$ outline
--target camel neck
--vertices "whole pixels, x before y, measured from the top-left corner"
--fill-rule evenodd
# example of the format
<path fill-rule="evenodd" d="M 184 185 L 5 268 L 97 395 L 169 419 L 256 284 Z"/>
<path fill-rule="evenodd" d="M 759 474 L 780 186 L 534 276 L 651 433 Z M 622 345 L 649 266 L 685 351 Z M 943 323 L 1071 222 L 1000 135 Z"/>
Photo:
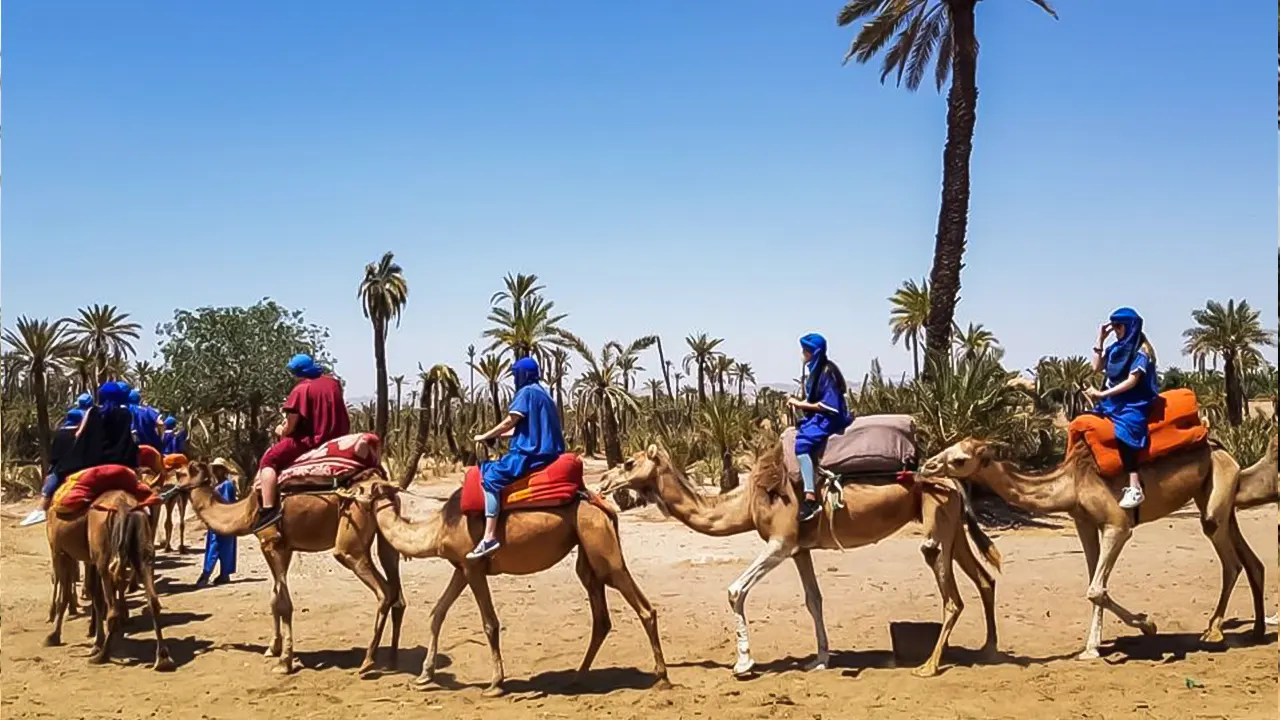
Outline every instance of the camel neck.
<path fill-rule="evenodd" d="M 416 558 L 439 557 L 441 530 L 443 525 L 444 509 L 434 512 L 423 522 L 411 522 L 403 518 L 392 503 L 386 502 L 375 507 L 375 518 L 380 532 L 390 545 L 403 555 Z"/>
<path fill-rule="evenodd" d="M 250 534 L 260 502 L 258 492 L 250 492 L 242 499 L 233 503 L 226 503 L 218 496 L 213 487 L 206 485 L 200 485 L 190 489 L 189 496 L 192 508 L 204 524 L 216 534 L 230 536 L 242 536 Z"/>
<path fill-rule="evenodd" d="M 1044 513 L 1067 511 L 1074 507 L 1076 500 L 1073 480 L 1069 464 L 1065 463 L 1052 471 L 1040 474 L 1028 474 L 1019 472 L 1008 463 L 995 462 L 979 474 L 979 479 L 1001 497 L 1011 504 L 1027 510 Z"/>
<path fill-rule="evenodd" d="M 749 500 L 746 492 L 739 492 L 712 498 L 696 493 L 689 484 L 676 476 L 674 468 L 664 468 L 659 477 L 658 493 L 668 511 L 685 525 L 699 533 L 714 536 L 725 536 L 739 534 L 753 529 Z"/>

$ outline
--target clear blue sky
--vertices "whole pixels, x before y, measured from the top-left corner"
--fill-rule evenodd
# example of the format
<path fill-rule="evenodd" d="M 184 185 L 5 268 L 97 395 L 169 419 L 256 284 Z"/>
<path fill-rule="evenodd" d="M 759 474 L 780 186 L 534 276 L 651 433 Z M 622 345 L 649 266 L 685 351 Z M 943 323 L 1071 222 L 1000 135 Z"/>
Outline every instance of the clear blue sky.
<path fill-rule="evenodd" d="M 382 2 L 8 2 L 8 91 L 4 120 L 3 308 L 6 315 L 62 316 L 94 301 L 120 305 L 148 328 L 142 355 L 152 352 L 151 329 L 180 306 L 247 304 L 269 295 L 333 330 L 332 349 L 354 395 L 373 391 L 371 333 L 354 295 L 365 265 L 391 248 L 412 286 L 402 326 L 389 341 L 392 374 L 443 361 L 458 365 L 484 326 L 488 298 L 508 270 L 539 274 L 572 329 L 594 344 L 657 332 L 673 347 L 698 330 L 727 338 L 725 350 L 754 364 L 762 383 L 796 376 L 799 334 L 820 330 L 852 378 L 877 355 L 891 372 L 910 368 L 910 355 L 889 345 L 887 296 L 905 279 L 929 272 L 937 210 L 946 100 L 931 90 L 914 93 L 879 84 L 877 68 L 839 64 L 853 32 L 833 23 L 841 2 L 742 0 L 508 3 Z M 1191 0 L 1058 0 L 1059 22 L 1022 0 L 990 0 L 979 7 L 980 87 L 970 231 L 959 320 L 984 322 L 1004 341 L 1011 365 L 1027 368 L 1044 354 L 1086 353 L 1109 309 L 1123 303 L 1139 308 L 1165 361 L 1176 359 L 1191 309 L 1209 298 L 1247 297 L 1272 325 L 1277 315 L 1277 142 L 1271 5 L 1249 2 L 1219 13 Z"/>

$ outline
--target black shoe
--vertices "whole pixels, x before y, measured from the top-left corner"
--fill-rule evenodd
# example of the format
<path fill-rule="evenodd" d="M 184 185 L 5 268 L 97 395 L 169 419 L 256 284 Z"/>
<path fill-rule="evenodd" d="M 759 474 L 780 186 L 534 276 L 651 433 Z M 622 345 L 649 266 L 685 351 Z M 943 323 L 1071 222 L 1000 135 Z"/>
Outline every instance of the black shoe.
<path fill-rule="evenodd" d="M 251 531 L 254 535 L 264 530 L 277 524 L 281 518 L 282 514 L 279 506 L 271 508 L 260 508 L 258 512 L 256 521 Z"/>
<path fill-rule="evenodd" d="M 228 584 L 232 581 L 229 575 L 222 574 L 215 578 L 212 583 L 214 586 L 218 586 Z"/>
<path fill-rule="evenodd" d="M 209 574 L 201 574 L 195 584 L 196 588 L 202 588 L 208 585 L 210 581 Z"/>
<path fill-rule="evenodd" d="M 801 522 L 807 522 L 815 518 L 822 512 L 822 508 L 821 504 L 814 500 L 804 499 L 801 504 L 799 518 Z"/>

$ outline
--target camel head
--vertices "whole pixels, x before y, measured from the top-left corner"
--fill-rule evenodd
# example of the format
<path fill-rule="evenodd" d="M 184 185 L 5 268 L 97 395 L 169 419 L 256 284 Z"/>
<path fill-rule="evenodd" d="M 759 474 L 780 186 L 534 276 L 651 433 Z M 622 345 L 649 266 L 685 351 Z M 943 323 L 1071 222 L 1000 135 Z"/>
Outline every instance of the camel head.
<path fill-rule="evenodd" d="M 995 460 L 995 453 L 988 442 L 970 438 L 956 443 L 925 461 L 919 473 L 925 477 L 950 477 L 963 480 L 971 479 L 982 469 L 990 465 Z"/>
<path fill-rule="evenodd" d="M 169 477 L 175 481 L 174 485 L 180 490 L 186 491 L 203 486 L 214 486 L 217 480 L 208 462 L 191 462 L 186 465 L 169 471 Z"/>
<path fill-rule="evenodd" d="M 656 445 L 650 445 L 645 451 L 639 452 L 628 458 L 619 466 L 605 473 L 597 491 L 606 496 L 621 489 L 630 489 L 646 495 L 656 491 L 662 467 L 670 463 Z"/>

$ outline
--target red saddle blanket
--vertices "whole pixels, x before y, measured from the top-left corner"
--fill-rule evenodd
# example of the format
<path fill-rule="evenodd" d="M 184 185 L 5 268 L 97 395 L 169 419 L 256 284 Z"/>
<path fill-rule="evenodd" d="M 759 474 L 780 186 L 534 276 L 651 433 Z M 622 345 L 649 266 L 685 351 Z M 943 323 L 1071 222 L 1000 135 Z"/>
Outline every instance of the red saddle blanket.
<path fill-rule="evenodd" d="M 148 470 L 158 475 L 162 475 L 166 468 L 160 452 L 151 446 L 141 445 L 138 449 L 138 468 Z"/>
<path fill-rule="evenodd" d="M 502 511 L 563 506 L 572 502 L 585 487 L 583 479 L 583 464 L 580 457 L 570 452 L 562 455 L 550 465 L 518 480 L 503 490 L 501 498 Z M 484 499 L 481 474 L 479 467 L 469 467 L 466 472 L 461 491 L 461 508 L 463 513 L 472 515 L 484 513 Z"/>
<path fill-rule="evenodd" d="M 377 435 L 370 433 L 358 433 L 340 437 L 302 455 L 298 460 L 282 472 L 279 479 L 280 486 L 284 488 L 322 484 L 326 486 L 339 485 L 359 472 L 380 467 L 380 440 Z"/>
<path fill-rule="evenodd" d="M 1140 452 L 1139 461 L 1144 465 L 1158 458 L 1206 442 L 1209 430 L 1202 425 L 1198 413 L 1198 404 L 1194 392 L 1188 389 L 1177 389 L 1161 393 L 1152 404 L 1148 419 L 1149 437 L 1148 447 Z M 1123 474 L 1123 466 L 1113 424 L 1110 420 L 1086 413 L 1071 421 L 1068 432 L 1068 458 L 1079 442 L 1086 442 L 1095 457 L 1101 475 L 1108 478 Z"/>
<path fill-rule="evenodd" d="M 101 495 L 110 491 L 122 491 L 130 493 L 144 506 L 152 505 L 159 502 L 159 496 L 139 480 L 136 472 L 132 468 L 116 465 L 105 465 L 84 470 L 69 477 L 55 493 L 53 500 L 54 511 L 63 514 L 73 514 L 86 508 Z"/>

